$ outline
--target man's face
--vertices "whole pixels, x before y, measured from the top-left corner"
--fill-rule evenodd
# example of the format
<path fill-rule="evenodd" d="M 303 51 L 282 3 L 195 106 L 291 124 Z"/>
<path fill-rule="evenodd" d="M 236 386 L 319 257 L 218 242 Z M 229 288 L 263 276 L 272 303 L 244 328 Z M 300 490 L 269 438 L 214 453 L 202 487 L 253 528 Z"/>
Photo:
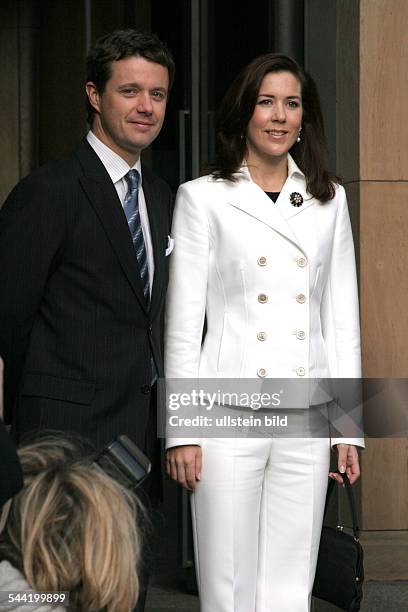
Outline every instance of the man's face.
<path fill-rule="evenodd" d="M 169 77 L 167 68 L 161 65 L 137 56 L 133 56 L 111 63 L 111 76 L 107 83 L 104 91 L 100 94 L 92 82 L 88 82 L 86 86 L 87 94 L 95 112 L 92 129 L 96 136 L 105 144 L 124 159 L 132 167 L 142 151 L 150 145 L 160 132 L 164 120 L 168 93 Z"/>

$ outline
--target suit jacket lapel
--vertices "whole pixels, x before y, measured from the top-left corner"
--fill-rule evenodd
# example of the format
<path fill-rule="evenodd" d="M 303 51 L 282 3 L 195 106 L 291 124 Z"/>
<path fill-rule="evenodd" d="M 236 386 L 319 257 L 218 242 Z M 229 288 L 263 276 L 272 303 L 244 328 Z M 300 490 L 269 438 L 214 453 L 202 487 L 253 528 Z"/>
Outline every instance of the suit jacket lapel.
<path fill-rule="evenodd" d="M 290 155 L 288 155 L 288 178 L 285 183 L 275 205 L 273 205 L 268 196 L 263 192 L 261 188 L 252 181 L 247 167 L 243 166 L 240 171 L 245 175 L 231 188 L 232 193 L 236 186 L 235 197 L 228 199 L 229 203 L 237 207 L 266 224 L 303 250 L 302 241 L 305 219 L 300 214 L 316 204 L 316 200 L 307 193 L 304 175 L 299 169 Z M 290 202 L 290 195 L 295 192 L 299 193 L 303 199 L 302 206 L 296 207 Z"/>
<path fill-rule="evenodd" d="M 82 166 L 84 174 L 80 179 L 80 183 L 106 232 L 107 237 L 134 292 L 142 307 L 147 311 L 147 308 L 134 249 L 127 222 L 115 188 L 104 166 L 88 143 L 84 141 L 78 149 L 77 154 Z"/>
<path fill-rule="evenodd" d="M 143 189 L 148 213 L 150 230 L 153 250 L 154 264 L 155 269 L 152 288 L 150 308 L 151 316 L 153 318 L 157 309 L 160 305 L 162 292 L 165 285 L 164 276 L 164 263 L 166 244 L 160 232 L 162 221 L 161 217 L 163 213 L 161 206 L 161 201 L 155 185 L 154 180 L 148 171 L 144 168 L 142 169 L 143 177 Z"/>
<path fill-rule="evenodd" d="M 291 220 L 296 216 L 300 214 L 316 203 L 315 199 L 307 193 L 304 179 L 297 177 L 289 177 L 285 183 L 278 200 L 278 207 L 281 214 L 286 221 L 292 226 Z M 293 205 L 290 200 L 291 193 L 297 193 L 301 195 L 303 199 L 303 203 L 298 207 Z"/>
<path fill-rule="evenodd" d="M 296 244 L 299 243 L 290 226 L 278 209 L 260 187 L 250 180 L 246 178 L 241 178 L 231 189 L 231 196 L 227 198 L 228 203 L 269 226 L 274 230 Z"/>
<path fill-rule="evenodd" d="M 292 233 L 296 238 L 297 245 L 302 249 L 305 254 L 310 255 L 304 245 L 309 244 L 311 236 L 310 234 L 314 234 L 313 227 L 310 226 L 310 220 L 314 220 L 314 214 L 310 215 L 310 211 L 316 204 L 316 200 L 307 193 L 304 178 L 293 176 L 287 179 L 277 202 L 279 212 L 291 229 Z M 301 206 L 295 207 L 290 200 L 291 193 L 297 193 L 301 195 L 303 199 Z M 303 214 L 308 210 L 309 214 Z"/>

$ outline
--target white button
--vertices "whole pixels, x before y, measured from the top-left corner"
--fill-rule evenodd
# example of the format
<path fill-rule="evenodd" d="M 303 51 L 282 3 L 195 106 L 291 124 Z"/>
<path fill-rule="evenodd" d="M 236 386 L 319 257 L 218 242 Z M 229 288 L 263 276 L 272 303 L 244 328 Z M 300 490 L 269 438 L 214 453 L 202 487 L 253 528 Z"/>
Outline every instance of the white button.
<path fill-rule="evenodd" d="M 257 261 L 259 266 L 265 266 L 267 263 L 267 258 L 264 256 L 260 256 Z"/>
<path fill-rule="evenodd" d="M 267 334 L 264 332 L 258 332 L 257 335 L 257 339 L 260 341 L 265 341 L 267 337 Z"/>
<path fill-rule="evenodd" d="M 296 370 L 296 374 L 299 376 L 304 376 L 306 373 L 306 371 L 304 367 L 298 367 Z"/>
<path fill-rule="evenodd" d="M 306 334 L 305 331 L 301 330 L 298 330 L 296 334 L 296 337 L 301 340 L 305 339 L 306 338 Z"/>
<path fill-rule="evenodd" d="M 265 294 L 259 294 L 258 297 L 258 302 L 259 302 L 263 304 L 267 302 L 268 300 L 268 296 Z"/>
<path fill-rule="evenodd" d="M 296 296 L 296 301 L 301 304 L 305 303 L 306 301 L 306 296 L 304 294 L 300 294 Z"/>
<path fill-rule="evenodd" d="M 264 368 L 259 368 L 257 371 L 258 378 L 259 377 L 266 377 L 267 375 L 267 370 Z"/>
<path fill-rule="evenodd" d="M 301 257 L 297 259 L 297 265 L 300 267 L 305 267 L 307 265 L 307 261 L 306 258 L 302 257 Z"/>

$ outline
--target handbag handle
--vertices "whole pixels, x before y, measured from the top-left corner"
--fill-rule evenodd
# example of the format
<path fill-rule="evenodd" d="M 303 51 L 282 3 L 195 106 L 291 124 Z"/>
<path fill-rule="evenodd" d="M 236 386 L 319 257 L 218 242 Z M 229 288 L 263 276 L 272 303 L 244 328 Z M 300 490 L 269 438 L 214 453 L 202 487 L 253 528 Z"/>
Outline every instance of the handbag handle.
<path fill-rule="evenodd" d="M 337 471 L 336 473 L 338 473 L 342 476 L 346 491 L 349 503 L 352 519 L 353 533 L 356 540 L 358 541 L 360 536 L 360 529 L 358 524 L 356 507 L 354 495 L 349 479 L 346 473 L 341 473 Z M 336 481 L 330 478 L 326 499 L 324 511 L 324 517 L 326 514 L 328 504 L 333 492 L 336 482 Z"/>

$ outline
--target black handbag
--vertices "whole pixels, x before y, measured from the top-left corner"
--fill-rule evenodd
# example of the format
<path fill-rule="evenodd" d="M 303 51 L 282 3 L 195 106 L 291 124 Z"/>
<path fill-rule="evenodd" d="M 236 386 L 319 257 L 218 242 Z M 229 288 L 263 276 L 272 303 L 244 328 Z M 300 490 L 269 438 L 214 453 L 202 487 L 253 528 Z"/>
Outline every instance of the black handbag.
<path fill-rule="evenodd" d="M 364 578 L 363 559 L 363 549 L 359 541 L 359 529 L 354 497 L 351 485 L 346 474 L 342 474 L 349 502 L 352 519 L 352 535 L 345 532 L 344 527 L 339 525 L 335 528 L 323 525 L 321 536 L 314 584 L 312 593 L 314 597 L 330 602 L 346 612 L 356 612 L 360 610 L 363 593 L 362 587 Z M 327 508 L 335 486 L 336 482 L 331 479 L 328 487 L 324 515 L 326 515 Z"/>

